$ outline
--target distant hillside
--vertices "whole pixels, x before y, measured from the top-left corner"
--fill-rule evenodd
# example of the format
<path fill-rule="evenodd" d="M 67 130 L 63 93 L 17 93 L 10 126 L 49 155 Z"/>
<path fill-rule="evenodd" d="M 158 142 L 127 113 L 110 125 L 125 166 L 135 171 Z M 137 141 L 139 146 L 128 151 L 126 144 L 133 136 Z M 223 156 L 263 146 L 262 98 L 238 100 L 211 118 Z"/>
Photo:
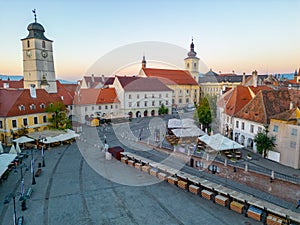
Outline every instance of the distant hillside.
<path fill-rule="evenodd" d="M 0 73 L 0 79 L 4 80 L 8 80 L 8 78 L 11 80 L 17 81 L 22 79 L 23 77 L 24 76 L 16 75 L 10 75 L 12 76 L 5 75 L 1 75 Z M 75 84 L 78 82 L 74 81 L 69 81 L 61 79 L 57 79 L 61 82 L 59 83 L 66 84 Z"/>

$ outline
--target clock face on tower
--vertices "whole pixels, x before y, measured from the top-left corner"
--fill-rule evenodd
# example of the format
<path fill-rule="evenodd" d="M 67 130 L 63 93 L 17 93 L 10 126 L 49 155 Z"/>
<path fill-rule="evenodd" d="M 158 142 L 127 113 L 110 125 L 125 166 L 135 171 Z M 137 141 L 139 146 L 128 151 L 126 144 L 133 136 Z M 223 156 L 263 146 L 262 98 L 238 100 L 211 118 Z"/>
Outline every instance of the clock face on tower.
<path fill-rule="evenodd" d="M 42 57 L 46 58 L 48 55 L 47 51 L 43 50 L 41 52 Z"/>

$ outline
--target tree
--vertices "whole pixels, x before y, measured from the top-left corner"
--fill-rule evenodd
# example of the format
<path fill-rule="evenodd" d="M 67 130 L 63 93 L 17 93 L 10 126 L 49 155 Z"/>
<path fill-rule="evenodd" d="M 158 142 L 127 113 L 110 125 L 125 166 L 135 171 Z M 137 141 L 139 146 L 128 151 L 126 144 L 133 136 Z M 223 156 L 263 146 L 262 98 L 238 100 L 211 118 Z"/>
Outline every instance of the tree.
<path fill-rule="evenodd" d="M 52 113 L 53 117 L 49 119 L 49 121 L 51 124 L 52 128 L 57 129 L 67 129 L 72 127 L 70 119 L 67 116 L 67 111 L 65 105 L 61 102 L 50 103 L 46 108 L 45 111 L 46 112 Z"/>
<path fill-rule="evenodd" d="M 167 107 L 166 108 L 164 104 L 162 104 L 158 111 L 159 115 L 169 114 L 168 113 L 169 109 Z"/>
<path fill-rule="evenodd" d="M 207 98 L 206 97 L 201 99 L 200 100 L 199 104 L 196 108 L 195 115 L 196 118 L 198 118 L 199 123 L 203 124 L 203 128 L 208 128 L 212 121 L 212 115 L 209 102 Z"/>
<path fill-rule="evenodd" d="M 29 132 L 29 130 L 27 126 L 23 126 L 18 130 L 17 134 L 19 137 L 27 135 Z"/>
<path fill-rule="evenodd" d="M 254 139 L 254 141 L 256 144 L 258 152 L 259 152 L 265 159 L 267 155 L 269 150 L 273 150 L 276 145 L 275 142 L 275 136 L 273 136 L 269 137 L 268 135 L 269 131 L 267 126 L 265 126 L 265 128 L 262 132 L 258 132 L 256 135 Z"/>

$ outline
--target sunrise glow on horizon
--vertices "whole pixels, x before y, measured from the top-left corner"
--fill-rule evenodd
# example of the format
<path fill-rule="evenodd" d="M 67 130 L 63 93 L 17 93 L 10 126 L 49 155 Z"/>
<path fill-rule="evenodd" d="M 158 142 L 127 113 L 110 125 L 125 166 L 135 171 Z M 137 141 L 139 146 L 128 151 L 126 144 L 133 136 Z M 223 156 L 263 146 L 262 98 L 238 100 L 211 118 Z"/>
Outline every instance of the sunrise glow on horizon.
<path fill-rule="evenodd" d="M 300 0 L 277 1 L 273 0 L 236 1 L 232 0 L 226 1 L 217 0 L 213 1 L 173 1 L 169 0 L 148 2 L 138 1 L 65 1 L 39 2 L 31 0 L 26 2 L 20 1 L 0 3 L 0 24 L 2 39 L 0 46 L 0 74 L 7 75 L 22 75 L 22 54 L 21 39 L 27 36 L 27 27 L 33 20 L 32 9 L 37 8 L 38 22 L 45 27 L 45 36 L 53 41 L 54 59 L 56 74 L 57 78 L 71 80 L 81 79 L 83 75 L 88 75 L 91 66 L 102 57 L 117 49 L 131 44 L 152 41 L 166 43 L 177 46 L 185 51 L 176 56 L 178 60 L 175 66 L 183 69 L 183 60 L 188 52 L 192 37 L 194 38 L 195 50 L 198 56 L 207 69 L 212 69 L 217 72 L 229 73 L 233 71 L 239 74 L 245 72 L 249 74 L 256 69 L 260 74 L 291 73 L 300 68 L 300 33 L 299 29 L 300 25 L 298 13 L 300 9 Z M 150 61 L 160 61 L 142 48 L 135 51 L 113 57 L 112 64 L 119 64 L 123 57 L 133 57 L 132 63 L 141 61 L 144 53 Z M 102 74 L 112 68 L 102 68 L 96 74 Z M 174 57 L 175 52 L 169 51 L 170 57 Z M 123 71 L 122 73 L 130 73 L 133 69 Z M 159 54 L 162 50 L 154 49 Z"/>

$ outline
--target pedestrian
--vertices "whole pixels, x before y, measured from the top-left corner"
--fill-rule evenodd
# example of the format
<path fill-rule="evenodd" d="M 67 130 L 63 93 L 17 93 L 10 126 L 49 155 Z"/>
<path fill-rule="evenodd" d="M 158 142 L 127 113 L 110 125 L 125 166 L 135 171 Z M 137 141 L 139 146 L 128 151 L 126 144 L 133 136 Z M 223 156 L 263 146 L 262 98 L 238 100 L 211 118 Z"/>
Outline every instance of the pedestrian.
<path fill-rule="evenodd" d="M 297 210 L 299 208 L 300 204 L 300 200 L 298 200 L 298 204 L 296 208 Z"/>

